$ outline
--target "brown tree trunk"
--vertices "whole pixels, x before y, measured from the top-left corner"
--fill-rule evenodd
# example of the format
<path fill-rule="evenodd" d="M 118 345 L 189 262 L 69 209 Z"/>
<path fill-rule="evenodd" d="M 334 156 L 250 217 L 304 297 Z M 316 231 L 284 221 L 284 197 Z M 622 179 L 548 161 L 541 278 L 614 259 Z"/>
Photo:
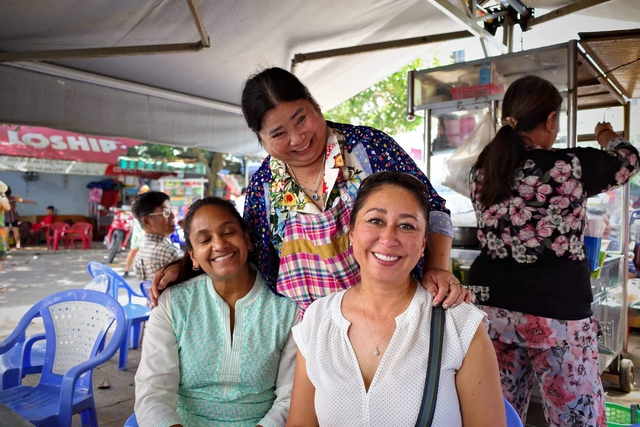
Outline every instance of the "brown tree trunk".
<path fill-rule="evenodd" d="M 216 152 L 210 162 L 202 151 L 198 148 L 192 148 L 192 150 L 198 159 L 198 161 L 206 166 L 206 174 L 208 181 L 205 190 L 205 194 L 208 196 L 215 196 L 216 184 L 218 181 L 218 174 L 225 165 L 224 157 L 224 153 L 220 153 Z"/>

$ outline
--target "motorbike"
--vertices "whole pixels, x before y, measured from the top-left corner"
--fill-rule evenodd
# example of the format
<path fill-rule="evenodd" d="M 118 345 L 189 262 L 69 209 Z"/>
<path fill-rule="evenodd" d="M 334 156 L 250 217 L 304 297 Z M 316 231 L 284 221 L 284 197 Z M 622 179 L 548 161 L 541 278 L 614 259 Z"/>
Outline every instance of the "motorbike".
<path fill-rule="evenodd" d="M 118 251 L 125 250 L 130 238 L 132 232 L 134 217 L 130 211 L 119 208 L 111 208 L 110 210 L 113 212 L 114 216 L 104 240 L 104 244 L 108 251 L 108 263 L 112 263 Z"/>

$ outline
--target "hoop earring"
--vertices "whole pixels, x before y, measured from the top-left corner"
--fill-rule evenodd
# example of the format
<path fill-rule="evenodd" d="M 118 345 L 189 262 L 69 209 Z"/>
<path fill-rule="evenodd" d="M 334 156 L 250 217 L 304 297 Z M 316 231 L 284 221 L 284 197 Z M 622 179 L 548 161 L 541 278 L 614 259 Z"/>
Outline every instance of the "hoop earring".
<path fill-rule="evenodd" d="M 201 270 L 200 269 L 200 267 L 191 266 L 193 267 L 191 268 L 195 271 Z"/>

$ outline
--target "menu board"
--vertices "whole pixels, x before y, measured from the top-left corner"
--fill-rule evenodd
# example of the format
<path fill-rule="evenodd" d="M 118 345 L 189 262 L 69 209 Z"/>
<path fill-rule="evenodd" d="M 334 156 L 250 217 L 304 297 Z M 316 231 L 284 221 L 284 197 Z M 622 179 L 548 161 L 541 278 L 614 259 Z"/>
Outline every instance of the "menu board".
<path fill-rule="evenodd" d="M 202 178 L 190 179 L 180 179 L 164 178 L 160 180 L 161 190 L 166 193 L 170 197 L 172 205 L 178 209 L 177 218 L 183 218 L 186 214 L 189 207 L 194 202 L 204 197 L 204 185 L 207 180 Z"/>

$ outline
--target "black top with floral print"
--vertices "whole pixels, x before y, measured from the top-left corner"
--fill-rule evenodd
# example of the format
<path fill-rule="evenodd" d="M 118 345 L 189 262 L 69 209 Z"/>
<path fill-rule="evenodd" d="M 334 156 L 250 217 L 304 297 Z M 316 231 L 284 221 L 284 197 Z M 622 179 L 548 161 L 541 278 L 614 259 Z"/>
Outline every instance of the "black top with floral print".
<path fill-rule="evenodd" d="M 476 295 L 476 303 L 549 318 L 568 320 L 577 320 L 592 316 L 591 303 L 590 268 L 583 249 L 583 237 L 585 225 L 587 198 L 625 184 L 639 169 L 638 151 L 624 138 L 615 138 L 602 150 L 583 148 L 547 150 L 537 146 L 530 147 L 526 158 L 516 172 L 512 185 L 514 194 L 504 202 L 484 207 L 479 203 L 477 192 L 483 181 L 483 170 L 471 170 L 471 199 L 476 213 L 481 252 L 469 270 L 469 284 Z"/>

